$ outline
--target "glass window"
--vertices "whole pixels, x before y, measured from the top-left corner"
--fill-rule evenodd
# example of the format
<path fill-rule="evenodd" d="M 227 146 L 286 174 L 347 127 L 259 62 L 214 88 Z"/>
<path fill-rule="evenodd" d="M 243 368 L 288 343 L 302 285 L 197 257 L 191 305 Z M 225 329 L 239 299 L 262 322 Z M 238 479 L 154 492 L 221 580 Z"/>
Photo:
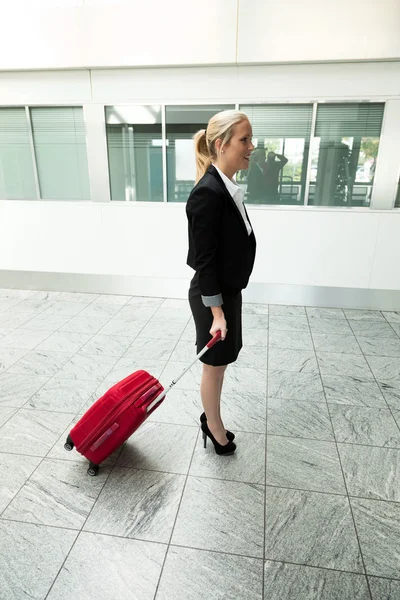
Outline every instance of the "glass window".
<path fill-rule="evenodd" d="M 25 108 L 16 107 L 14 108 L 0 108 L 0 198 L 5 199 L 36 199 L 37 195 L 35 185 L 33 159 L 30 146 L 29 131 Z"/>
<path fill-rule="evenodd" d="M 163 201 L 162 137 L 161 116 L 161 106 L 154 106 L 122 105 L 118 106 L 106 107 L 106 125 L 110 179 L 111 195 L 111 200 L 128 201 Z"/>
<path fill-rule="evenodd" d="M 310 185 L 308 204 L 315 205 L 338 206 L 369 206 L 372 192 L 377 157 L 384 109 L 384 103 L 350 103 L 346 104 L 318 104 L 315 134 L 313 142 Z"/>
<path fill-rule="evenodd" d="M 395 208 L 400 208 L 400 180 L 399 182 L 398 188 L 397 190 L 397 194 L 395 202 Z"/>
<path fill-rule="evenodd" d="M 229 109 L 233 109 L 234 105 L 206 105 L 202 106 L 166 106 L 167 161 L 168 195 L 168 202 L 186 202 L 195 182 L 196 169 L 193 136 L 198 130 L 206 128 L 209 119 L 218 112 Z"/>
<path fill-rule="evenodd" d="M 253 133 L 253 142 L 256 148 L 252 155 L 249 170 L 238 172 L 237 181 L 246 189 L 246 202 L 257 204 L 303 204 L 304 198 L 313 108 L 311 104 L 292 105 L 243 105 L 239 108 L 247 114 L 252 125 Z"/>
<path fill-rule="evenodd" d="M 83 200 L 90 200 L 90 193 L 86 144 L 86 134 L 82 107 L 39 107 L 30 109 L 36 160 L 41 198 L 66 200 L 70 199 Z"/>

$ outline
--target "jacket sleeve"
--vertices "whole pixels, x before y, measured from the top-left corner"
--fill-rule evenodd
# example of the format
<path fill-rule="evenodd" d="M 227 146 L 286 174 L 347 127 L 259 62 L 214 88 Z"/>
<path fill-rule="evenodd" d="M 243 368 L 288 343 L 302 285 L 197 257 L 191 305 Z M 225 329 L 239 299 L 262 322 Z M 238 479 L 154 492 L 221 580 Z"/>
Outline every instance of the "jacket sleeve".
<path fill-rule="evenodd" d="M 195 258 L 195 269 L 199 276 L 199 285 L 204 306 L 222 306 L 223 301 L 217 275 L 217 252 L 221 227 L 222 209 L 221 198 L 218 193 L 208 188 L 200 188 L 191 193 L 186 209 L 189 225 L 190 236 Z"/>

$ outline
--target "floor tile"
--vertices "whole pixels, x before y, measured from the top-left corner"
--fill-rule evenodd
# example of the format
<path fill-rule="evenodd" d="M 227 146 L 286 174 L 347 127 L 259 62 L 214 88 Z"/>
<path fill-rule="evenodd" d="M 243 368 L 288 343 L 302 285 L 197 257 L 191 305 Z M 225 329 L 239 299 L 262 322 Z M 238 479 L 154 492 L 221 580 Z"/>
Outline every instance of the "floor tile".
<path fill-rule="evenodd" d="M 161 307 L 156 310 L 153 315 L 149 317 L 152 321 L 165 321 L 170 323 L 175 322 L 187 324 L 191 314 L 189 303 L 187 302 L 186 308 L 175 309 L 177 308 L 171 308 Z"/>
<path fill-rule="evenodd" d="M 194 360 L 197 352 L 196 345 L 192 341 L 188 341 L 180 339 L 177 343 L 173 340 L 163 340 L 166 341 L 170 341 L 170 345 L 171 349 L 169 357 L 166 360 L 170 359 L 171 361 L 176 362 L 183 362 L 189 363 L 190 360 Z M 155 348 L 159 341 L 152 340 Z M 149 342 L 149 340 L 146 341 Z"/>
<path fill-rule="evenodd" d="M 262 576 L 263 562 L 258 559 L 229 555 L 218 552 L 213 552 L 170 546 L 155 600 L 203 600 L 207 599 L 224 600 L 232 599 L 262 600 Z"/>
<path fill-rule="evenodd" d="M 329 375 L 335 375 L 351 377 L 362 379 L 374 379 L 373 375 L 366 360 L 362 355 L 344 354 L 321 352 L 317 352 L 317 357 L 322 377 Z"/>
<path fill-rule="evenodd" d="M 0 314 L 0 328 L 6 328 L 10 332 L 27 323 L 32 319 L 31 315 L 24 313 L 15 313 L 11 311 L 7 311 Z"/>
<path fill-rule="evenodd" d="M 113 317 L 122 310 L 120 306 L 113 304 L 89 304 L 79 313 L 81 317 L 98 318 L 109 318 L 109 319 Z"/>
<path fill-rule="evenodd" d="M 196 340 L 196 335 L 194 323 L 192 318 L 191 318 L 188 323 L 183 332 L 180 339 L 187 341 L 190 341 L 194 344 Z"/>
<path fill-rule="evenodd" d="M 0 374 L 14 364 L 28 352 L 28 350 L 24 349 L 10 348 L 0 347 Z"/>
<path fill-rule="evenodd" d="M 287 436 L 291 437 L 330 441 L 334 441 L 334 436 L 327 406 L 322 403 L 303 402 L 299 401 L 276 398 L 268 398 L 267 433 L 270 435 Z"/>
<path fill-rule="evenodd" d="M 77 352 L 88 342 L 91 337 L 90 334 L 63 332 L 57 331 L 48 336 L 47 339 L 36 347 L 38 351 L 51 352 L 58 352 L 69 353 L 70 357 L 71 357 Z"/>
<path fill-rule="evenodd" d="M 265 480 L 265 435 L 240 432 L 236 433 L 235 442 L 237 449 L 227 462 L 227 456 L 218 456 L 215 452 L 212 442 L 207 439 L 207 447 L 205 450 L 202 436 L 199 436 L 190 469 L 190 475 L 194 476 L 259 484 L 264 484 Z"/>
<path fill-rule="evenodd" d="M 273 371 L 288 371 L 319 374 L 319 370 L 315 354 L 313 350 L 297 350 L 273 348 L 269 350 L 268 363 L 269 368 Z"/>
<path fill-rule="evenodd" d="M 381 312 L 376 310 L 370 310 L 348 309 L 344 309 L 344 312 L 347 319 L 352 320 L 366 321 L 370 322 L 379 321 L 383 321 L 385 320 Z"/>
<path fill-rule="evenodd" d="M 244 392 L 237 391 L 235 394 L 227 393 L 223 390 L 221 400 L 222 415 L 226 428 L 235 432 L 239 431 L 265 434 L 266 428 L 266 407 L 267 403 L 265 395 L 251 395 Z"/>
<path fill-rule="evenodd" d="M 371 576 L 370 575 L 369 580 L 372 596 L 372 600 L 395 600 L 400 597 L 400 580 L 392 580 L 379 578 Z"/>
<path fill-rule="evenodd" d="M 49 590 L 76 538 L 78 532 L 23 523 L 0 521 L 0 588 L 3 598 L 7 600 L 23 600 L 30 598 L 37 600 L 41 600 L 45 598 Z"/>
<path fill-rule="evenodd" d="M 103 294 L 105 295 L 101 295 L 93 301 L 93 304 L 114 304 L 122 306 L 129 302 L 132 298 L 132 296 L 126 295 L 119 295 Z"/>
<path fill-rule="evenodd" d="M 362 354 L 358 343 L 354 335 L 348 335 L 344 334 L 340 335 L 332 334 L 323 334 L 313 333 L 313 338 L 316 352 L 340 353 L 349 354 Z"/>
<path fill-rule="evenodd" d="M 57 330 L 68 322 L 72 318 L 68 315 L 40 314 L 27 321 L 24 325 L 24 330 L 40 330 L 53 332 Z"/>
<path fill-rule="evenodd" d="M 32 291 L 31 298 L 31 299 L 36 300 L 46 300 L 54 302 L 61 300 L 67 295 L 67 292 L 53 291 L 35 291 L 37 292 Z"/>
<path fill-rule="evenodd" d="M 73 413 L 77 413 L 81 408 L 89 399 L 96 389 L 96 382 L 91 382 L 63 379 L 53 377 L 36 393 L 32 396 L 25 406 L 26 409 L 33 408 L 31 409 L 50 411 Z"/>
<path fill-rule="evenodd" d="M 239 554 L 261 558 L 263 554 L 264 492 L 263 487 L 250 484 L 215 480 L 204 478 L 188 477 L 172 538 L 172 544 L 208 550 L 215 550 L 220 551 L 228 547 L 231 554 Z M 233 456 L 225 457 L 229 462 Z M 242 510 L 246 505 L 246 512 Z"/>
<path fill-rule="evenodd" d="M 82 312 L 87 306 L 87 302 L 81 303 L 61 300 L 53 303 L 46 310 L 43 314 L 48 315 L 54 314 L 57 315 L 63 315 L 73 317 Z"/>
<path fill-rule="evenodd" d="M 66 292 L 64 298 L 63 296 L 63 301 L 70 302 L 74 302 L 90 304 L 91 303 L 95 300 L 99 298 L 99 294 L 90 293 L 72 292 Z"/>
<path fill-rule="evenodd" d="M 171 338 L 163 339 L 156 339 L 146 338 L 139 334 L 128 348 L 125 354 L 125 357 L 130 358 L 136 361 L 141 360 L 147 360 L 168 361 L 171 357 L 171 355 L 177 343 L 177 341 Z M 195 346 L 193 342 L 191 344 L 192 354 L 195 354 Z"/>
<path fill-rule="evenodd" d="M 60 460 L 44 459 L 11 502 L 1 517 L 7 519 L 72 529 L 81 529 L 85 522 L 104 484 L 109 472 L 106 468 L 101 469 L 97 477 L 90 477 L 83 473 L 79 463 Z"/>
<path fill-rule="evenodd" d="M 346 318 L 342 309 L 338 308 L 313 307 L 306 307 L 307 314 L 310 319 L 321 318 L 341 319 L 343 320 Z"/>
<path fill-rule="evenodd" d="M 131 342 L 136 338 L 136 336 L 144 330 L 147 321 L 128 321 L 123 319 L 117 318 L 113 318 L 108 321 L 98 332 L 99 334 L 106 335 L 110 335 L 125 336 L 129 338 Z"/>
<path fill-rule="evenodd" d="M 66 363 L 70 359 L 71 353 L 47 351 L 41 350 L 32 350 L 24 355 L 24 356 L 10 367 L 9 366 L 8 372 L 16 375 L 35 377 L 44 377 L 48 378 L 58 373 L 58 372 Z"/>
<path fill-rule="evenodd" d="M 267 369 L 267 351 L 265 347 L 258 347 L 244 346 L 241 350 L 235 365 L 237 367 L 251 368 L 259 370 Z"/>
<path fill-rule="evenodd" d="M 272 436 L 267 436 L 267 454 L 266 481 L 267 485 L 316 491 L 323 491 L 329 493 L 346 494 L 342 473 L 335 443 L 330 442 Z"/>
<path fill-rule="evenodd" d="M 21 409 L 0 429 L 0 452 L 18 453 L 44 457 L 57 440 L 59 436 L 73 418 L 74 414 L 36 411 Z"/>
<path fill-rule="evenodd" d="M 264 304 L 250 303 L 245 303 L 245 301 L 242 305 L 242 313 L 245 314 L 267 314 L 269 313 L 269 309 L 268 305 Z"/>
<path fill-rule="evenodd" d="M 365 337 L 369 337 L 376 338 L 374 337 L 385 338 L 397 338 L 396 333 L 389 323 L 385 321 L 372 322 L 368 321 L 363 321 L 349 320 L 348 322 L 351 327 L 352 332 L 357 336 Z"/>
<path fill-rule="evenodd" d="M 247 328 L 242 331 L 243 343 L 244 347 L 250 347 L 254 346 L 261 347 L 267 346 L 268 340 L 268 329 L 253 329 Z"/>
<path fill-rule="evenodd" d="M 308 321 L 306 316 L 302 317 L 291 317 L 270 315 L 269 320 L 269 326 L 271 331 L 277 330 L 286 331 L 309 331 Z"/>
<path fill-rule="evenodd" d="M 266 520 L 265 543 L 265 559 L 275 560 L 355 572 L 364 573 L 362 562 L 348 499 L 341 496 L 277 488 L 266 487 Z"/>
<path fill-rule="evenodd" d="M 129 300 L 127 304 L 131 306 L 131 305 L 136 306 L 154 307 L 158 308 L 162 305 L 165 300 L 165 298 L 148 297 L 134 296 Z"/>
<path fill-rule="evenodd" d="M 345 377 L 338 375 L 324 375 L 322 379 L 326 396 L 327 402 L 331 404 L 338 404 L 369 407 L 374 408 L 387 408 L 387 405 L 380 389 L 376 382 L 371 380 L 361 380 L 355 377 Z"/>
<path fill-rule="evenodd" d="M 39 457 L 24 456 L 20 455 L 2 453 L 0 456 L 0 479 L 1 483 L 0 490 L 0 514 L 5 510 L 8 505 L 28 479 L 39 464 L 42 459 Z"/>
<path fill-rule="evenodd" d="M 320 376 L 318 374 L 269 370 L 268 377 L 268 395 L 271 397 L 318 402 L 325 402 L 325 398 Z"/>
<path fill-rule="evenodd" d="M 265 566 L 265 578 L 264 583 L 265 597 L 269 600 L 371 600 L 365 576 L 361 575 L 290 564 L 266 561 Z"/>
<path fill-rule="evenodd" d="M 400 323 L 400 311 L 388 311 L 386 312 L 382 312 L 383 315 L 388 322 L 399 323 Z"/>
<path fill-rule="evenodd" d="M 291 332 L 276 330 L 271 330 L 269 333 L 269 348 L 301 349 L 306 350 L 312 350 L 314 349 L 311 335 L 309 331 L 299 332 Z"/>
<path fill-rule="evenodd" d="M 368 362 L 371 369 L 378 382 L 397 384 L 400 388 L 400 360 L 397 358 L 382 356 L 368 356 Z"/>
<path fill-rule="evenodd" d="M 200 392 L 193 390 L 182 390 L 174 387 L 156 411 L 151 414 L 149 418 L 149 422 L 154 422 L 167 423 L 179 425 L 195 425 L 199 426 L 199 417 L 203 410 L 200 397 Z"/>
<path fill-rule="evenodd" d="M 21 301 L 20 299 L 10 298 L 0 298 L 0 314 L 10 310 L 15 306 L 19 304 Z"/>
<path fill-rule="evenodd" d="M 375 498 L 379 499 L 400 502 L 400 488 L 399 484 L 400 476 L 400 449 L 370 447 L 368 446 L 359 446 L 339 443 L 338 447 L 349 495 L 367 498 Z"/>
<path fill-rule="evenodd" d="M 164 543 L 168 543 L 174 524 L 185 481 L 185 476 L 173 474 L 123 468 L 114 468 L 83 529 L 89 531 Z"/>
<path fill-rule="evenodd" d="M 385 577 L 399 578 L 400 541 L 400 504 L 396 503 L 372 500 L 351 498 L 351 502 L 357 533 L 359 538 L 367 574 Z"/>
<path fill-rule="evenodd" d="M 0 288 L 0 297 L 5 298 L 18 298 L 22 300 L 23 299 L 31 297 L 36 292 L 33 290 L 27 290 L 8 288 Z"/>
<path fill-rule="evenodd" d="M 5 406 L 19 408 L 23 406 L 48 380 L 48 377 L 41 377 L 16 374 L 7 371 L 0 375 L 0 406 Z"/>
<path fill-rule="evenodd" d="M 72 318 L 64 325 L 60 327 L 60 332 L 65 332 L 78 333 L 89 334 L 93 335 L 101 329 L 108 323 L 109 319 L 107 318 L 97 318 L 83 317 L 78 315 Z"/>
<path fill-rule="evenodd" d="M 400 358 L 400 339 L 384 338 L 377 338 L 358 336 L 358 341 L 363 351 L 366 356 L 373 356 L 396 357 Z"/>
<path fill-rule="evenodd" d="M 0 405 L 0 427 L 6 423 L 15 413 L 17 409 L 15 408 Z"/>
<path fill-rule="evenodd" d="M 168 298 L 164 300 L 163 300 L 161 305 L 160 306 L 161 308 L 180 309 L 185 309 L 189 306 L 188 301 L 188 299 Z"/>
<path fill-rule="evenodd" d="M 24 313 L 34 315 L 47 310 L 51 309 L 54 304 L 54 302 L 47 300 L 34 300 L 29 298 L 22 301 L 12 307 L 13 312 L 20 313 Z"/>
<path fill-rule="evenodd" d="M 140 333 L 144 337 L 154 339 L 165 339 L 172 338 L 178 340 L 185 328 L 187 322 L 175 322 L 153 321 L 149 321 L 144 327 Z"/>
<path fill-rule="evenodd" d="M 385 399 L 390 408 L 394 410 L 400 409 L 400 380 L 394 380 L 391 382 L 380 382 L 380 388 Z"/>
<path fill-rule="evenodd" d="M 268 330 L 269 318 L 268 314 L 258 314 L 242 313 L 242 325 L 243 329 L 261 329 Z"/>
<path fill-rule="evenodd" d="M 89 533 L 81 533 L 65 563 L 49 595 L 47 600 L 71 600 L 71 591 L 74 598 L 82 600 L 153 600 L 166 552 L 166 547 L 162 545 Z"/>
<path fill-rule="evenodd" d="M 301 306 L 279 305 L 269 305 L 269 314 L 276 316 L 291 316 L 296 317 L 298 316 L 303 317 L 306 315 L 306 311 L 305 307 Z"/>
<path fill-rule="evenodd" d="M 352 331 L 347 321 L 343 319 L 327 318 L 322 317 L 320 318 L 310 318 L 309 323 L 312 334 L 344 334 L 351 335 Z"/>
<path fill-rule="evenodd" d="M 129 321 L 137 321 L 146 322 L 150 320 L 155 314 L 158 310 L 156 306 L 151 307 L 143 306 L 137 306 L 129 304 L 125 304 L 118 312 L 117 318 L 123 319 Z M 176 313 L 179 311 L 173 311 Z"/>
<path fill-rule="evenodd" d="M 354 444 L 361 444 L 386 447 L 400 448 L 400 431 L 389 409 L 381 408 L 372 408 L 348 406 L 330 405 L 330 412 L 335 435 L 338 442 Z"/>
<path fill-rule="evenodd" d="M 60 370 L 56 375 L 60 378 L 73 379 L 100 382 L 108 375 L 115 365 L 116 361 L 115 357 L 93 356 L 85 356 L 78 353 L 73 356 Z"/>
<path fill-rule="evenodd" d="M 126 351 L 131 343 L 128 337 L 122 336 L 117 336 L 97 334 L 89 340 L 80 350 L 80 354 L 94 356 L 105 356 L 116 357 L 118 360 Z"/>
<path fill-rule="evenodd" d="M 117 466 L 151 470 L 182 474 L 187 474 L 198 434 L 198 428 L 189 426 L 146 422 L 141 426 L 127 442 L 117 462 Z"/>
<path fill-rule="evenodd" d="M 0 340 L 0 346 L 4 348 L 18 348 L 31 350 L 36 347 L 47 338 L 51 335 L 51 332 L 42 330 L 38 331 L 21 328 L 18 328 Z"/>

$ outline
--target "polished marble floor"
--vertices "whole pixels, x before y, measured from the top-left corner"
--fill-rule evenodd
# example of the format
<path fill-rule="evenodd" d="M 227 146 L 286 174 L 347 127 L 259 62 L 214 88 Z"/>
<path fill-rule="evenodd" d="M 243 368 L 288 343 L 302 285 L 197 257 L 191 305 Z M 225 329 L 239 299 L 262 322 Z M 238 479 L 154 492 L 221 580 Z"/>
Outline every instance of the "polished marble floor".
<path fill-rule="evenodd" d="M 204 450 L 198 427 L 201 364 L 197 364 L 176 386 L 164 403 L 120 451 L 105 462 L 97 478 L 86 475 L 86 462 L 75 450 L 69 453 L 62 448 L 69 429 L 99 395 L 134 370 L 145 368 L 167 385 L 194 355 L 194 332 L 187 301 L 71 293 L 39 292 L 1 289 L 0 294 L 0 599 L 71 600 L 380 600 L 400 600 L 400 313 L 248 304 L 244 308 L 244 347 L 238 362 L 227 371 L 223 397 L 225 425 L 236 433 L 237 451 L 232 457 L 218 457 L 210 445 Z"/>

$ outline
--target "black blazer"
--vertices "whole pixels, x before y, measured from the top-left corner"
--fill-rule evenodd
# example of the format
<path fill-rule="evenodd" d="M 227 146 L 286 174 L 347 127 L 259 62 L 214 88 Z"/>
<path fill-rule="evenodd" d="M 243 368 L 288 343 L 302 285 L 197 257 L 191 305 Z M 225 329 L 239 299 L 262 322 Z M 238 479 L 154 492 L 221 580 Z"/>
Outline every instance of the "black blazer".
<path fill-rule="evenodd" d="M 189 234 L 189 248 L 187 260 L 187 264 L 195 270 L 198 275 L 199 288 L 202 296 L 214 296 L 223 293 L 234 293 L 246 288 L 254 265 L 256 246 L 256 241 L 253 231 L 249 236 L 244 222 L 237 205 L 228 191 L 215 167 L 210 167 L 191 192 L 186 206 Z"/>

